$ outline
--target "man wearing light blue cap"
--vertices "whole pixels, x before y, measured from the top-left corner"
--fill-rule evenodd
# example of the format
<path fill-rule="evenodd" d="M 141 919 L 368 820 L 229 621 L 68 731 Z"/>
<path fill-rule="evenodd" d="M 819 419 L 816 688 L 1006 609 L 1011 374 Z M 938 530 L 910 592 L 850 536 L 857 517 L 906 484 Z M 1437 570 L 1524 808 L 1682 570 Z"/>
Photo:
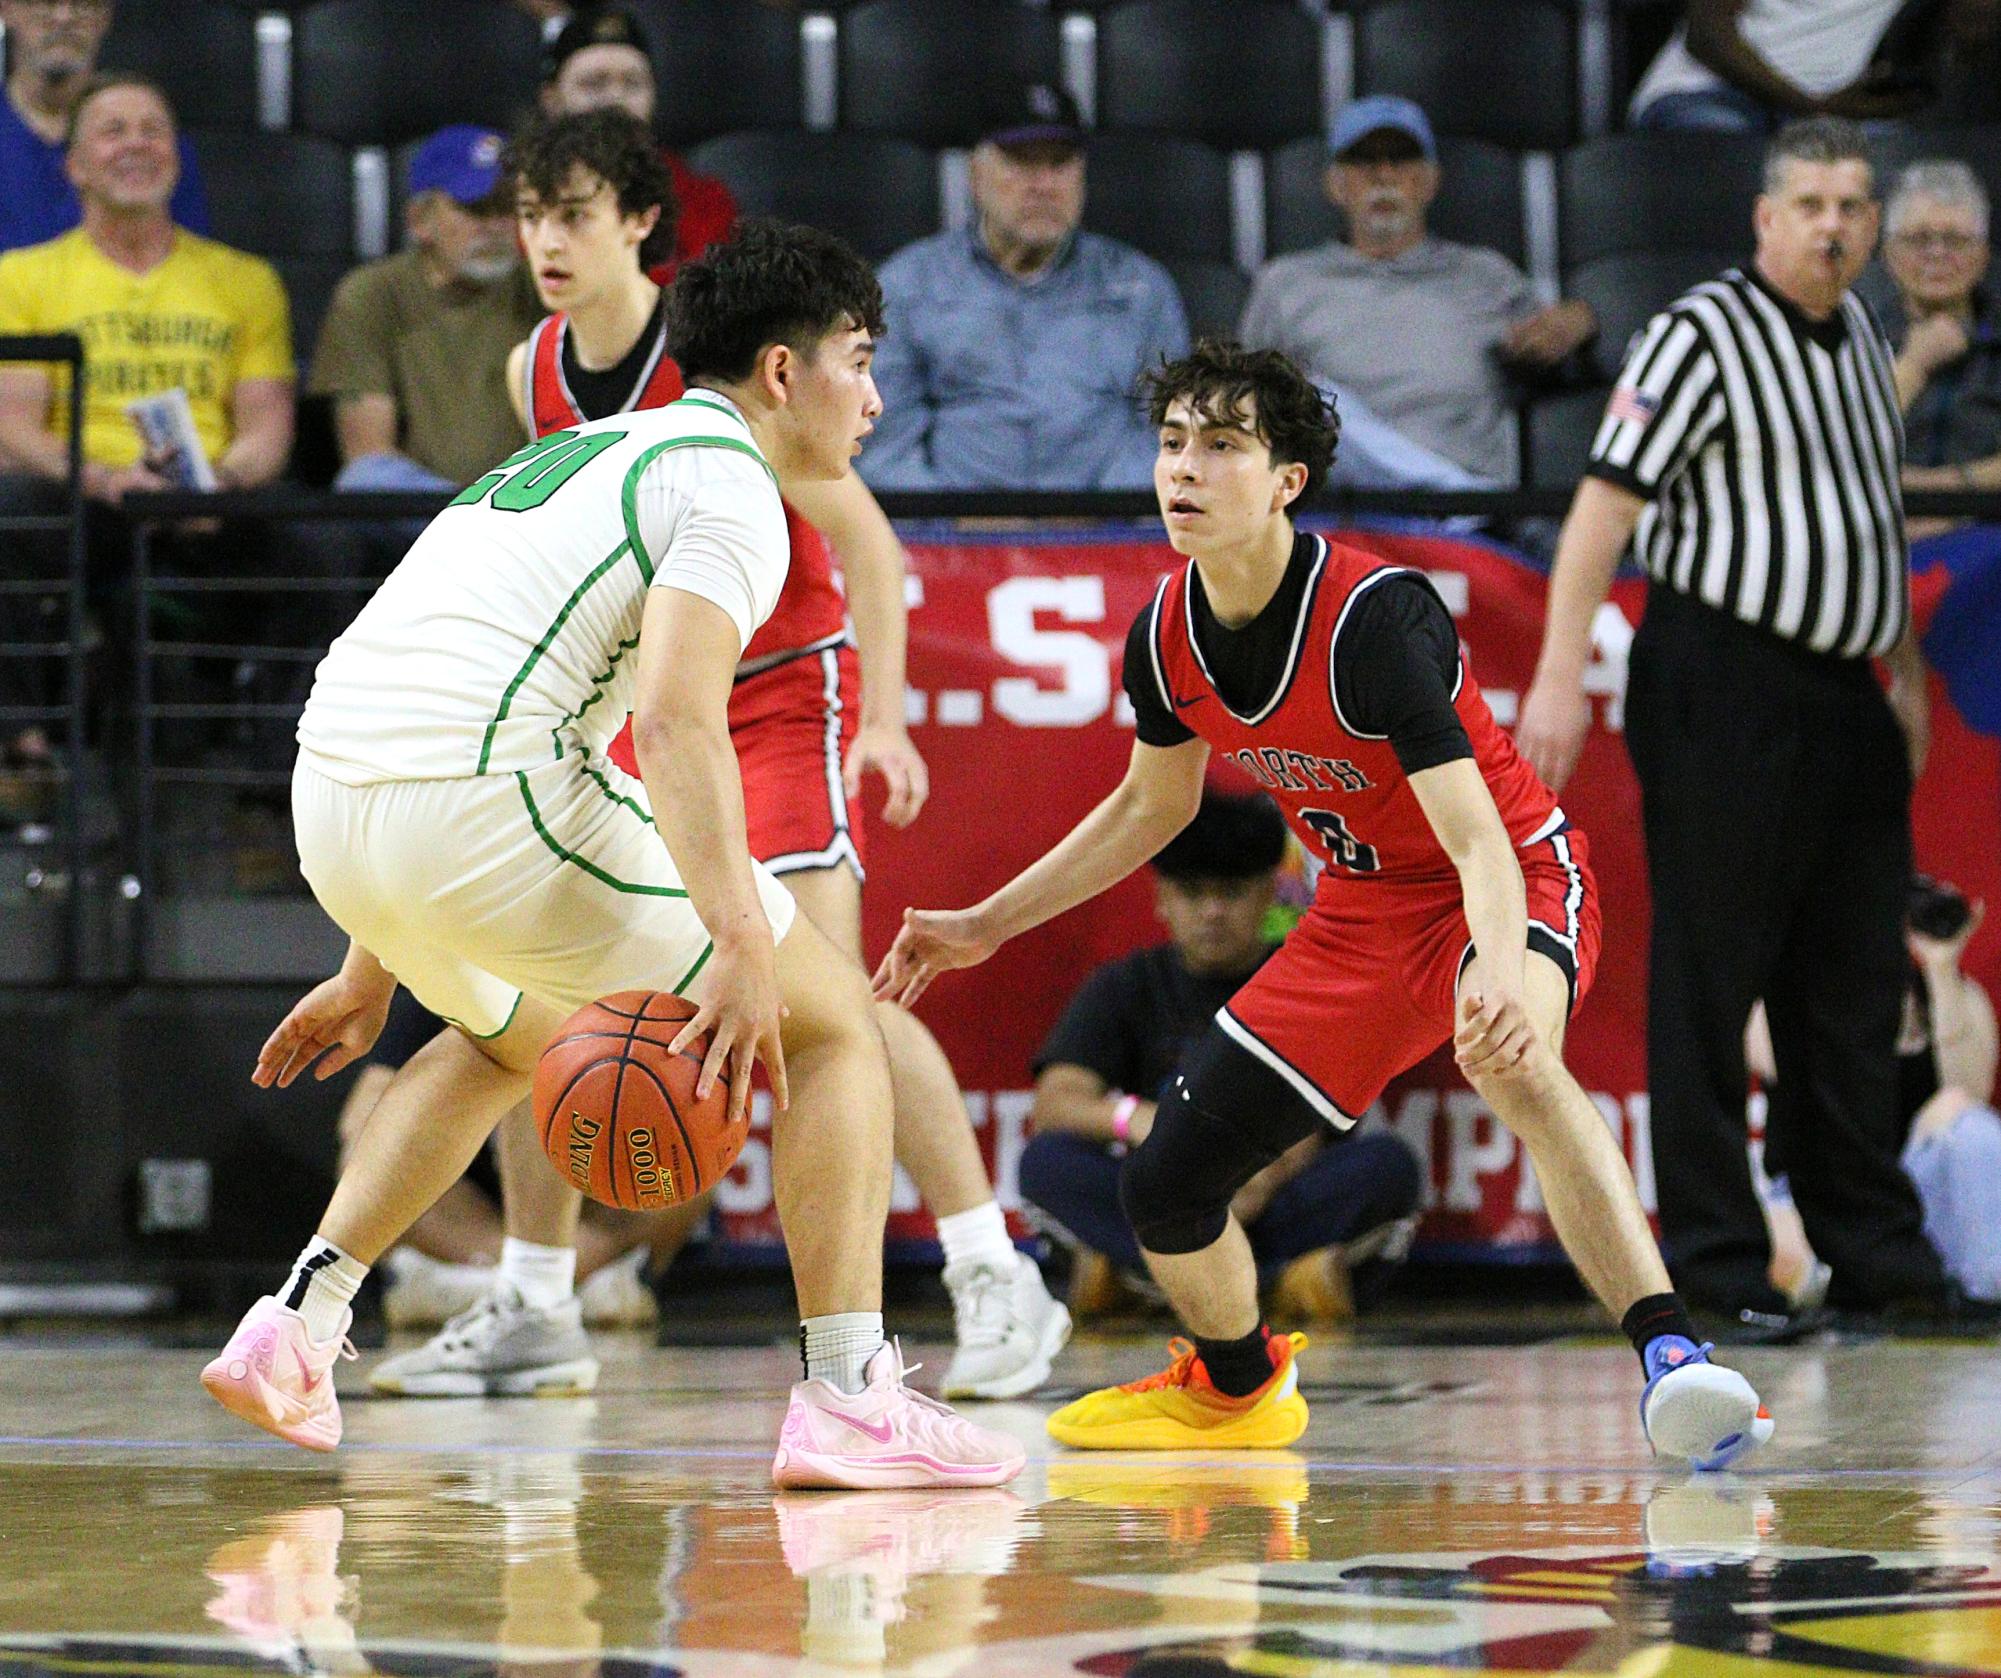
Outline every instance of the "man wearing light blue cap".
<path fill-rule="evenodd" d="M 1247 345 L 1280 349 L 1341 395 L 1346 438 L 1359 426 L 1386 438 L 1377 483 L 1465 488 L 1471 483 L 1514 484 L 1519 474 L 1514 379 L 1555 368 L 1596 332 L 1590 306 L 1574 300 L 1540 307 L 1526 276 L 1498 252 L 1432 237 L 1425 218 L 1440 183 L 1435 137 L 1425 111 L 1406 98 L 1376 96 L 1349 103 L 1334 124 L 1324 190 L 1346 220 L 1346 238 L 1270 261 L 1256 277 L 1239 332 Z"/>
<path fill-rule="evenodd" d="M 320 336 L 308 394 L 331 397 L 343 468 L 338 488 L 428 490 L 460 487 L 519 446 L 520 433 L 505 391 L 506 354 L 540 318 L 541 310 L 520 258 L 510 185 L 501 172 L 504 136 L 485 128 L 455 124 L 430 135 L 408 164 L 407 248 L 347 275 L 336 291 Z"/>

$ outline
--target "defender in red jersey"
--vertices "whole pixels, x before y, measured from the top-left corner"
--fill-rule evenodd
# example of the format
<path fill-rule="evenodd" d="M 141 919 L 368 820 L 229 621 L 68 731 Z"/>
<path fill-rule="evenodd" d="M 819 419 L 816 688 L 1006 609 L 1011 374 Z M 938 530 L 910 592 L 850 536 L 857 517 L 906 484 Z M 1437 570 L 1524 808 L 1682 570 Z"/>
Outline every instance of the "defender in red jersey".
<path fill-rule="evenodd" d="M 904 563 L 900 542 L 868 490 L 852 472 L 835 481 L 783 481 L 791 563 L 776 609 L 742 649 L 728 711 L 752 855 L 782 878 L 811 921 L 856 962 L 861 961 L 862 777 L 873 770 L 888 782 L 885 819 L 899 828 L 915 818 L 927 795 L 925 769 L 902 720 L 905 634 Z M 600 110 L 535 124 L 510 148 L 523 246 L 541 299 L 555 310 L 509 358 L 508 386 L 530 436 L 676 399 L 683 381 L 668 348 L 663 291 L 642 266 L 672 201 L 648 130 L 623 111 Z M 937 1219 L 959 1343 L 942 1385 L 952 1396 L 1010 1398 L 1040 1383 L 1069 1331 L 1068 1311 L 1050 1297 L 1037 1268 L 1014 1250 L 949 1063 L 930 1032 L 909 1012 L 885 1004 L 876 1010 L 894 1071 L 896 1154 Z M 578 1196 L 546 1169 L 525 1108 L 502 1125 L 501 1186 L 510 1242 L 557 1248 L 572 1239 Z M 707 1209 L 706 1199 L 653 1216 L 585 1226 L 578 1253 L 599 1267 L 640 1241 L 669 1254 Z M 400 1393 L 464 1392 L 466 1370 L 437 1367 L 467 1337 L 448 1328 L 435 1343 L 377 1368 L 375 1384 Z M 617 769 L 636 777 L 629 722 L 607 748 Z M 834 580 L 830 538 L 846 563 L 847 598 Z"/>
<path fill-rule="evenodd" d="M 1292 1443 L 1308 1425 L 1294 1364 L 1304 1336 L 1274 1336 L 1258 1319 L 1255 1264 L 1228 1207 L 1238 1187 L 1321 1122 L 1351 1127 L 1390 1078 L 1450 1038 L 1465 1076 L 1529 1149 L 1565 1249 L 1632 1339 L 1646 1372 L 1642 1425 L 1659 1451 L 1719 1467 L 1770 1434 L 1771 1424 L 1742 1375 L 1710 1363 L 1670 1285 L 1628 1170 L 1596 1109 L 1560 1059 L 1565 1026 L 1595 964 L 1599 916 L 1582 840 L 1498 727 L 1467 670 L 1450 616 L 1425 577 L 1295 530 L 1290 511 L 1330 464 L 1338 429 L 1325 398 L 1281 355 L 1207 343 L 1149 381 L 1160 446 L 1154 482 L 1171 544 L 1190 561 L 1167 578 L 1128 636 L 1124 676 L 1139 734 L 1124 782 L 1050 853 L 971 910 L 912 911 L 877 975 L 877 993 L 912 1003 L 938 972 L 981 962 L 1002 942 L 1101 891 L 1147 860 L 1194 816 L 1210 751 L 1221 751 L 1262 783 L 1324 867 L 1312 907 L 1282 947 L 1215 1017 L 1125 1168 L 1121 1193 L 1150 1267 L 1193 1335 L 1166 1371 L 1076 1400 L 1048 1420 L 1059 1442 L 1094 1448 L 1274 1447 Z"/>

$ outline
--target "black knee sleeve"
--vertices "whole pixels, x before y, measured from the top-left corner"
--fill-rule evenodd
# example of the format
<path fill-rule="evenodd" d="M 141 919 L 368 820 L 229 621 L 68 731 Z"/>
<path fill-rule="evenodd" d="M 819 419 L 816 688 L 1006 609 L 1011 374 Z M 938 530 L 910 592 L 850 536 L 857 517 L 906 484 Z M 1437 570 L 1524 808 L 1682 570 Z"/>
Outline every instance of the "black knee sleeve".
<path fill-rule="evenodd" d="M 1247 1181 L 1285 1151 L 1321 1127 L 1321 1120 L 1294 1100 L 1272 1101 L 1268 1090 L 1244 1091 L 1243 1086 L 1208 1074 L 1199 1044 L 1162 1100 L 1145 1142 L 1128 1156 L 1120 1180 L 1121 1202 L 1142 1247 L 1162 1255 L 1196 1252 L 1214 1243 L 1224 1231 L 1230 1200 Z"/>

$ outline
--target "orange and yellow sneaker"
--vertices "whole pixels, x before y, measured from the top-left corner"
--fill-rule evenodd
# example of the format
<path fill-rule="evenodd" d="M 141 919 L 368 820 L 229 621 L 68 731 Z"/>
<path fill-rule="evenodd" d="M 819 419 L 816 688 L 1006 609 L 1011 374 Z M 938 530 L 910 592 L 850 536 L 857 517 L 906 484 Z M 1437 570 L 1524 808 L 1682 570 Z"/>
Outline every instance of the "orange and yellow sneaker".
<path fill-rule="evenodd" d="M 1177 1337 L 1168 1344 L 1173 1358 L 1168 1368 L 1143 1379 L 1089 1393 L 1054 1413 L 1045 1425 L 1052 1438 L 1071 1447 L 1108 1450 L 1277 1449 L 1291 1445 L 1304 1433 L 1308 1419 L 1307 1405 L 1297 1390 L 1296 1356 L 1308 1343 L 1304 1333 L 1271 1335 L 1268 1345 L 1273 1364 L 1273 1375 L 1252 1394 L 1236 1399 L 1216 1391 L 1192 1343 Z"/>

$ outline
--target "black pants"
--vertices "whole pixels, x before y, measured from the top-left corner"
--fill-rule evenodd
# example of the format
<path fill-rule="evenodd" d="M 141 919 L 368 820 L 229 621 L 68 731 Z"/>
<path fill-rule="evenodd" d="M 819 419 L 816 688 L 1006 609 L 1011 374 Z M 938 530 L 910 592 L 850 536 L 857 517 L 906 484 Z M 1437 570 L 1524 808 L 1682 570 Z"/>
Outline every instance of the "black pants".
<path fill-rule="evenodd" d="M 1653 905 L 1648 1055 L 1654 1160 L 1664 1243 L 1679 1285 L 1694 1301 L 1724 1308 L 1777 1309 L 1779 1300 L 1765 1279 L 1769 1240 L 1746 1160 L 1744 1027 L 1754 1001 L 1765 999 L 1781 1088 L 1771 1119 L 1809 1240 L 1833 1270 L 1836 1301 L 1862 1306 L 1935 1293 L 1945 1282 L 1938 1258 L 1921 1233 L 1921 1203 L 1897 1162 L 1899 1122 L 1895 1049 L 1906 970 L 1902 922 L 1912 864 L 1906 743 L 1867 663 L 1818 657 L 1657 586 L 1631 650 L 1627 711 L 1628 746 L 1641 783 Z"/>

